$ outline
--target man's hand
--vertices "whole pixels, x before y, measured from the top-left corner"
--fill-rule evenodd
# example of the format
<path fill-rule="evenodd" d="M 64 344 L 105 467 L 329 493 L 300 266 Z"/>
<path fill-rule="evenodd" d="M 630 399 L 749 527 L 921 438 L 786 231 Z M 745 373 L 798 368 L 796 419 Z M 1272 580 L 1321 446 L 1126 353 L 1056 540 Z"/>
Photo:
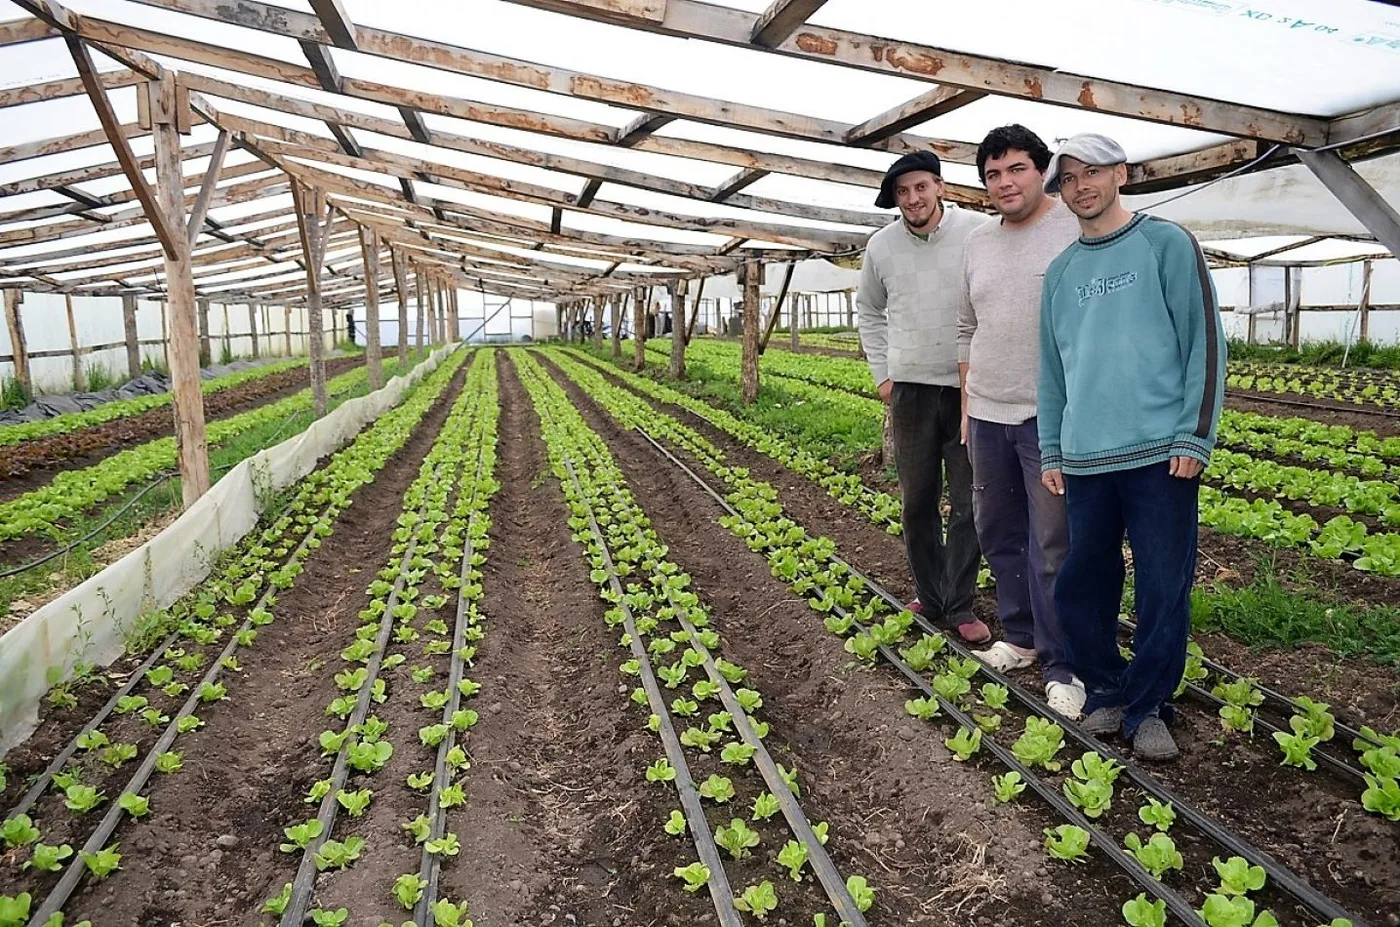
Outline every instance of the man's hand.
<path fill-rule="evenodd" d="M 964 407 L 961 415 L 960 438 L 961 445 L 967 445 L 969 432 L 969 419 L 964 402 Z"/>
<path fill-rule="evenodd" d="M 1170 460 L 1169 472 L 1171 476 L 1182 479 L 1193 479 L 1201 473 L 1204 467 L 1201 461 L 1189 456 L 1172 456 Z"/>
<path fill-rule="evenodd" d="M 1065 486 L 1062 469 L 1051 469 L 1043 472 L 1041 476 L 1042 485 L 1054 495 L 1061 496 L 1065 494 Z"/>
<path fill-rule="evenodd" d="M 891 380 L 887 379 L 879 384 L 878 390 L 881 400 L 887 404 L 889 403 L 893 384 Z"/>

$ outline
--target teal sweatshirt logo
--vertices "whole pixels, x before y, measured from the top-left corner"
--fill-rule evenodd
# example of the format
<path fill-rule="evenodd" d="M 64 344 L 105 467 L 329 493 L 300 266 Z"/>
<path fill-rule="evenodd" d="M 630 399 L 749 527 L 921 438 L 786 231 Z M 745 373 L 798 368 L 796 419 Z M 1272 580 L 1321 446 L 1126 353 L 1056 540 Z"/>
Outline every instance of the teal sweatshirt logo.
<path fill-rule="evenodd" d="M 1138 278 L 1138 274 L 1132 271 L 1105 277 L 1094 277 L 1087 283 L 1076 287 L 1080 307 L 1092 298 L 1103 296 L 1134 285 Z"/>

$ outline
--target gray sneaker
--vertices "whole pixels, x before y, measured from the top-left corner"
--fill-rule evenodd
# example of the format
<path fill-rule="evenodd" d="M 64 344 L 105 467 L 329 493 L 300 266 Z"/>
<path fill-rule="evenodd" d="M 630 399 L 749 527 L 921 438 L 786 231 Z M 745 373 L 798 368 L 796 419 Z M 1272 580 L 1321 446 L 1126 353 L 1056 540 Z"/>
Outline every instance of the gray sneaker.
<path fill-rule="evenodd" d="M 1142 759 L 1152 761 L 1167 761 L 1178 757 L 1179 751 L 1165 723 L 1159 718 L 1154 716 L 1146 719 L 1140 724 L 1132 740 L 1134 754 Z"/>
<path fill-rule="evenodd" d="M 1097 709 L 1088 715 L 1082 723 L 1084 730 L 1097 737 L 1114 734 L 1121 730 L 1123 713 L 1121 706 L 1111 706 Z"/>

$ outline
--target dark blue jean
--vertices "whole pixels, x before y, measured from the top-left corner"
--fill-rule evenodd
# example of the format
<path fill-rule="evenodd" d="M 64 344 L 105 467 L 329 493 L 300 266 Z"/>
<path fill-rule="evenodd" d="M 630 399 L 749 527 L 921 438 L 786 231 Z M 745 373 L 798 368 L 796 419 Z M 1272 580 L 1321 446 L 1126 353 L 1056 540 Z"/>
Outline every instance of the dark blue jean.
<path fill-rule="evenodd" d="M 997 610 L 1007 643 L 1037 651 L 1045 682 L 1069 682 L 1072 674 L 1064 649 L 1063 637 L 1053 595 L 1058 572 L 1065 559 L 1069 545 L 1064 497 L 1052 494 L 1040 481 L 1041 466 L 1037 420 L 1033 418 L 1014 426 L 969 418 L 968 450 L 973 472 L 973 509 L 979 544 L 996 581 Z"/>
<path fill-rule="evenodd" d="M 971 498 L 972 475 L 965 447 L 961 443 L 961 394 L 958 388 L 915 383 L 894 382 L 890 398 L 890 413 L 898 475 L 902 494 L 902 524 L 908 559 L 924 614 L 952 628 L 971 620 L 974 588 L 980 555 L 973 520 Z M 940 507 L 946 470 L 949 511 L 945 535 Z"/>
<path fill-rule="evenodd" d="M 1087 689 L 1086 714 L 1103 707 L 1123 706 L 1123 735 L 1131 739 L 1141 721 L 1155 715 L 1171 721 L 1169 700 L 1184 671 L 1190 622 L 1189 598 L 1197 559 L 1198 479 L 1186 480 L 1170 476 L 1167 462 L 1144 467 L 1090 476 L 1065 475 L 1070 550 L 1056 583 L 1055 602 L 1062 622 L 1068 659 Z M 1131 663 L 1118 650 L 1117 633 L 1125 570 L 1122 549 L 1125 532 L 1133 555 L 1137 629 Z"/>

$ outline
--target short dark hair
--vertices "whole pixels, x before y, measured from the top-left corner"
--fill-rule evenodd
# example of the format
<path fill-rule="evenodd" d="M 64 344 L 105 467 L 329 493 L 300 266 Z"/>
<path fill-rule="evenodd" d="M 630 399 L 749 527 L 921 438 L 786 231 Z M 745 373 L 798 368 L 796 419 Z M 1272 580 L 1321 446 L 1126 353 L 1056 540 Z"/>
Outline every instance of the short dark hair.
<path fill-rule="evenodd" d="M 1002 157 L 1010 150 L 1020 150 L 1028 154 L 1037 170 L 1043 174 L 1048 167 L 1051 157 L 1051 152 L 1042 139 L 1032 131 L 1020 124 L 1012 124 L 992 129 L 979 145 L 976 155 L 976 164 L 979 180 L 985 183 L 985 165 L 988 160 Z"/>

